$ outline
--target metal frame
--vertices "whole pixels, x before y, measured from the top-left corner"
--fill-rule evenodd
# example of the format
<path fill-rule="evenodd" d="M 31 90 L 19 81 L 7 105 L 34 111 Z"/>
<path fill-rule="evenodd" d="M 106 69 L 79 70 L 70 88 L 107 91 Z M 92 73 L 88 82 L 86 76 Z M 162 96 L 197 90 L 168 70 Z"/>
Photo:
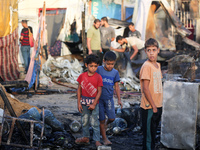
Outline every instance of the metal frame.
<path fill-rule="evenodd" d="M 35 148 L 40 149 L 42 140 L 43 139 L 44 127 L 44 107 L 42 110 L 42 121 L 31 120 L 27 119 L 23 119 L 15 117 L 7 116 L 4 114 L 3 115 L 2 126 L 0 132 L 0 145 L 8 145 L 18 147 L 31 148 Z M 11 143 L 11 140 L 14 128 L 15 123 L 19 122 L 17 121 L 21 121 L 30 123 L 30 140 L 29 144 L 31 145 L 26 145 Z M 34 126 L 34 123 L 40 123 L 42 126 L 41 133 L 38 143 L 38 147 L 34 146 L 33 145 Z M 9 134 L 7 141 L 8 142 L 2 142 L 3 129 L 3 125 L 5 120 L 12 120 L 12 123 Z"/>

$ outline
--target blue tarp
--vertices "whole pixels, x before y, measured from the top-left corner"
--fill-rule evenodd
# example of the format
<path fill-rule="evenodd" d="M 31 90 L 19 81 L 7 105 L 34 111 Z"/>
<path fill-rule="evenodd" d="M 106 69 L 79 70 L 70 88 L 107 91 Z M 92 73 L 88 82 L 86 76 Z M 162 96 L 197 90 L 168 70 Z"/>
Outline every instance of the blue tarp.
<path fill-rule="evenodd" d="M 126 10 L 126 18 L 131 17 L 129 16 L 133 15 L 133 13 L 134 9 L 132 8 L 127 7 Z M 131 19 L 127 20 L 127 22 L 131 22 L 132 20 L 132 16 Z"/>
<path fill-rule="evenodd" d="M 100 19 L 105 16 L 107 16 L 107 17 L 116 19 L 121 20 L 121 5 L 117 4 L 116 4 L 113 2 L 109 4 L 105 4 L 100 0 L 92 0 L 92 16 L 93 14 L 95 18 Z M 131 8 L 127 7 L 126 10 L 126 18 L 130 17 L 133 13 L 133 8 Z M 131 19 L 129 20 L 127 21 L 130 22 L 131 22 L 132 19 Z"/>
<path fill-rule="evenodd" d="M 100 19 L 105 16 L 116 19 L 119 19 L 120 21 L 121 17 L 121 5 L 113 3 L 113 1 L 111 4 L 105 5 L 104 2 L 103 4 L 101 0 L 93 0 L 92 3 L 92 15 L 94 15 L 94 17 Z"/>

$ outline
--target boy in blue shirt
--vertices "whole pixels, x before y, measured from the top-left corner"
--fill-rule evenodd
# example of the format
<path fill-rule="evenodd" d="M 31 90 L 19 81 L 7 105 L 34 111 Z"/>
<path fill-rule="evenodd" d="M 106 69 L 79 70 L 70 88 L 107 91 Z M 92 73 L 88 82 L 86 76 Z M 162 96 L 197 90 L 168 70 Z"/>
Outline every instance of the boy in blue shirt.
<path fill-rule="evenodd" d="M 120 89 L 118 83 L 120 80 L 119 74 L 117 70 L 114 69 L 114 67 L 116 60 L 116 56 L 114 52 L 110 51 L 105 53 L 103 62 L 104 64 L 104 66 L 99 66 L 97 70 L 97 74 L 98 72 L 102 77 L 103 83 L 102 92 L 101 96 L 99 100 L 99 113 L 100 129 L 103 140 L 104 145 L 108 145 L 112 144 L 108 139 L 106 136 L 106 131 L 107 125 L 115 120 L 115 110 L 113 98 L 114 89 L 113 87 L 114 85 L 118 99 L 118 104 L 122 106 L 120 95 Z M 106 119 L 105 114 L 106 114 L 108 118 L 107 122 Z"/>

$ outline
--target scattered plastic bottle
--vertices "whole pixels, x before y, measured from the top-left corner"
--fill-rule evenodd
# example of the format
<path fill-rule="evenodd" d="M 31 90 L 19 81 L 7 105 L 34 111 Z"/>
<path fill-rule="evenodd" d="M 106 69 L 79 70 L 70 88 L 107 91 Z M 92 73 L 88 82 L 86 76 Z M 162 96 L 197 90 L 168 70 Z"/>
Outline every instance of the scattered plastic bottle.
<path fill-rule="evenodd" d="M 81 124 L 76 120 L 74 120 L 69 126 L 72 131 L 74 132 L 78 132 L 80 130 L 81 126 Z"/>

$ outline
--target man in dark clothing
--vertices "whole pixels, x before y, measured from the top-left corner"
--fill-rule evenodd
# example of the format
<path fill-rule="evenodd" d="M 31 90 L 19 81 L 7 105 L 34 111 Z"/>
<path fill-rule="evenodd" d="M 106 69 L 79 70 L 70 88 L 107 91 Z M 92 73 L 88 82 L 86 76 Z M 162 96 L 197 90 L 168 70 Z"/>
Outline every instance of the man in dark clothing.
<path fill-rule="evenodd" d="M 32 34 L 33 33 L 32 29 L 33 28 L 27 25 L 27 20 L 22 20 L 22 23 L 21 21 L 23 28 L 21 32 L 20 43 L 21 41 L 21 50 L 24 62 L 25 70 L 26 74 L 27 73 L 29 65 L 30 59 L 30 50 L 29 35 L 29 30 Z"/>

